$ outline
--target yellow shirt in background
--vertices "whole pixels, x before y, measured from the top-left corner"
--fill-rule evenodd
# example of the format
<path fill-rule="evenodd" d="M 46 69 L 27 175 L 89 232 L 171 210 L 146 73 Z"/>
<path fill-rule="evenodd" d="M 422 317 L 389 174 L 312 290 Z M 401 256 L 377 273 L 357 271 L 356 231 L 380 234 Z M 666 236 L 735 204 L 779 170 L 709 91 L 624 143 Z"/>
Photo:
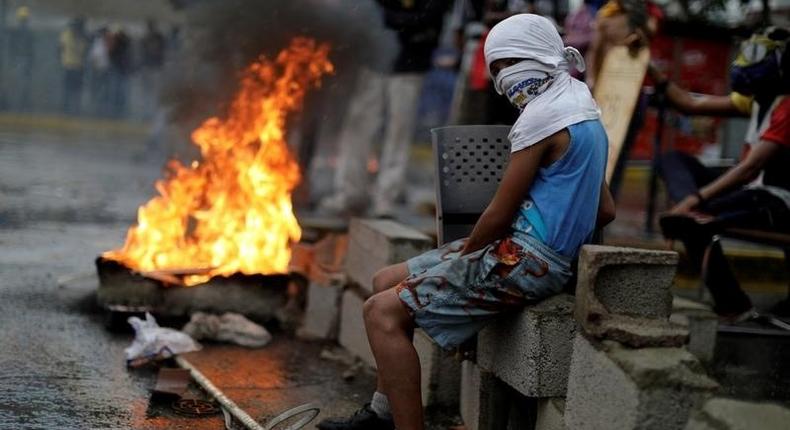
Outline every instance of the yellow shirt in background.
<path fill-rule="evenodd" d="M 70 29 L 66 29 L 60 34 L 61 57 L 61 64 L 65 69 L 76 70 L 82 69 L 84 61 L 86 48 L 86 42 L 84 38 L 78 36 Z"/>

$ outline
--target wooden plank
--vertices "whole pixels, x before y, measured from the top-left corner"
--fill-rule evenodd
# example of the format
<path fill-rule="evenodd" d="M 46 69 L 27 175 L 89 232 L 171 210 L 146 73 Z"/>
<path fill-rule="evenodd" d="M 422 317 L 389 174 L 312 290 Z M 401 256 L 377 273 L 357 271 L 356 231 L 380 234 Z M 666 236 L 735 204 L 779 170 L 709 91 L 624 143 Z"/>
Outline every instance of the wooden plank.
<path fill-rule="evenodd" d="M 632 55 L 626 46 L 617 46 L 608 51 L 603 63 L 594 91 L 594 97 L 601 109 L 602 121 L 609 140 L 609 149 L 606 178 L 610 182 L 618 158 L 622 149 L 628 128 L 639 98 L 640 91 L 647 69 L 650 57 L 649 48 L 642 48 L 636 55 Z"/>

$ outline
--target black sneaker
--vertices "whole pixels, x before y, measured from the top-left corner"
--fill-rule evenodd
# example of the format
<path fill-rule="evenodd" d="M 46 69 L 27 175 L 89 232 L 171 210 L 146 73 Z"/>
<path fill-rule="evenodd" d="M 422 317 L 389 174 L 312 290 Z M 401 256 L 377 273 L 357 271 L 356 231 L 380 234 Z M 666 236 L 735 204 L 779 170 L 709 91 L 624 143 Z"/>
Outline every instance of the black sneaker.
<path fill-rule="evenodd" d="M 390 419 L 385 419 L 381 418 L 373 411 L 368 403 L 354 413 L 351 417 L 345 418 L 329 418 L 324 420 L 317 424 L 317 428 L 321 430 L 394 430 L 394 422 Z"/>

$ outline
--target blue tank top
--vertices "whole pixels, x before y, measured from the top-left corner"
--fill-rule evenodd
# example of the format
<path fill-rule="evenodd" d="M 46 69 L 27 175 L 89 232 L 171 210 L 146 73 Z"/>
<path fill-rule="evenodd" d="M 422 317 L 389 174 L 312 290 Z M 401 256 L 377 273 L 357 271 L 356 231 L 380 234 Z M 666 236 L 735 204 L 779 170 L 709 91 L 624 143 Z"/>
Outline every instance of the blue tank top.
<path fill-rule="evenodd" d="M 530 189 L 528 198 L 520 206 L 513 224 L 513 229 L 517 232 L 527 234 L 539 240 L 560 254 L 572 258 L 576 256 L 581 246 L 590 240 L 595 228 L 601 188 L 606 168 L 608 149 L 608 139 L 600 120 L 587 120 L 568 127 L 570 143 L 564 155 L 547 167 L 540 168 Z"/>

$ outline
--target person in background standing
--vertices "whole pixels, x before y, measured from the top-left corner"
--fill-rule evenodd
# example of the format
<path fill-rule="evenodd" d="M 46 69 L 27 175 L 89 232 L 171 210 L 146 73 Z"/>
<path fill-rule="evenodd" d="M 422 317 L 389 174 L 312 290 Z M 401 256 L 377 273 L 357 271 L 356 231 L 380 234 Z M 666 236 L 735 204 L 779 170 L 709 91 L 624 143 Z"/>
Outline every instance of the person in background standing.
<path fill-rule="evenodd" d="M 438 44 L 444 13 L 447 8 L 447 0 L 377 0 L 383 11 L 385 25 L 396 32 L 400 48 L 389 75 L 368 68 L 361 71 L 350 107 L 345 119 L 340 138 L 339 161 L 336 174 L 333 194 L 321 201 L 318 210 L 326 214 L 343 215 L 362 214 L 367 207 L 368 157 L 372 144 L 381 128 L 385 129 L 378 174 L 372 196 L 373 204 L 372 215 L 380 217 L 392 216 L 395 203 L 403 188 L 416 119 L 417 107 L 424 75 L 431 67 L 432 53 Z"/>
<path fill-rule="evenodd" d="M 80 113 L 82 93 L 84 65 L 87 47 L 87 42 L 84 29 L 84 18 L 78 17 L 71 20 L 67 27 L 60 35 L 60 55 L 61 65 L 64 71 L 63 98 L 63 110 L 65 113 L 76 114 Z"/>
<path fill-rule="evenodd" d="M 585 55 L 592 41 L 597 9 L 595 0 L 586 0 L 574 11 L 568 14 L 564 22 L 564 31 L 565 29 L 564 41 L 568 46 L 572 46 L 579 50 L 583 56 Z M 584 81 L 583 72 L 579 72 L 573 76 Z"/>
<path fill-rule="evenodd" d="M 28 111 L 31 107 L 30 94 L 33 68 L 34 50 L 34 41 L 32 32 L 29 25 L 29 18 L 30 12 L 28 7 L 23 6 L 16 9 L 16 26 L 9 30 L 8 39 L 8 57 L 10 61 L 11 76 L 13 88 L 11 108 L 22 111 Z"/>
<path fill-rule="evenodd" d="M 110 101 L 112 105 L 112 114 L 117 117 L 123 116 L 126 112 L 127 103 L 128 77 L 131 67 L 131 52 L 130 39 L 121 26 L 116 26 L 112 32 L 109 46 L 110 74 Z"/>
<path fill-rule="evenodd" d="M 156 22 L 149 19 L 146 24 L 147 30 L 141 42 L 142 46 L 142 66 L 147 69 L 157 70 L 161 69 L 164 63 L 165 55 L 165 37 L 158 29 Z"/>
<path fill-rule="evenodd" d="M 657 34 L 660 23 L 664 16 L 662 10 L 652 2 L 643 0 L 609 0 L 598 12 L 595 25 L 595 32 L 587 53 L 586 59 L 589 64 L 585 77 L 587 83 L 593 91 L 605 58 L 610 49 L 616 46 L 628 46 L 634 53 L 645 46 L 649 47 L 651 39 Z M 629 124 L 625 139 L 613 171 L 610 186 L 613 195 L 617 198 L 625 169 L 625 166 L 642 124 L 648 102 L 648 98 L 643 90 Z"/>
<path fill-rule="evenodd" d="M 94 37 L 88 54 L 91 78 L 90 81 L 90 89 L 92 105 L 95 115 L 102 115 L 106 114 L 109 102 L 109 94 L 110 64 L 108 44 L 110 43 L 110 35 L 107 27 L 101 27 L 96 33 Z"/>
<path fill-rule="evenodd" d="M 155 21 L 149 19 L 147 22 L 147 31 L 141 41 L 141 69 L 143 88 L 145 93 L 146 107 L 145 113 L 150 118 L 156 115 L 158 98 L 161 86 L 160 84 L 161 72 L 165 60 L 166 42 L 165 37 L 159 30 Z"/>

